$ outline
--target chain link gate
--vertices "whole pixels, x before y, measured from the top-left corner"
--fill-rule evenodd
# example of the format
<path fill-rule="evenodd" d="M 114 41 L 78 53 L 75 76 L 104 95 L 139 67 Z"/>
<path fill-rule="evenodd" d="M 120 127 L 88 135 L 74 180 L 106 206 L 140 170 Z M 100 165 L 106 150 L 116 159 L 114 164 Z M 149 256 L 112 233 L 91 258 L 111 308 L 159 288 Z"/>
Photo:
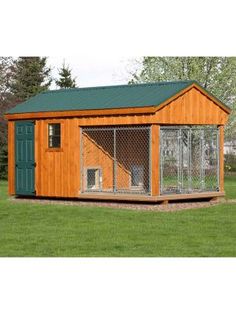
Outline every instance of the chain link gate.
<path fill-rule="evenodd" d="M 150 194 L 150 166 L 151 162 L 150 157 L 151 141 L 150 137 L 151 135 L 149 126 L 125 127 L 97 127 L 81 128 L 81 192 L 119 193 L 146 194 Z"/>
<path fill-rule="evenodd" d="M 184 126 L 182 127 L 161 127 L 160 136 L 160 154 L 161 158 L 160 163 L 160 186 L 161 194 L 189 193 L 209 191 L 219 191 L 219 151 L 218 128 L 209 126 L 191 127 Z"/>

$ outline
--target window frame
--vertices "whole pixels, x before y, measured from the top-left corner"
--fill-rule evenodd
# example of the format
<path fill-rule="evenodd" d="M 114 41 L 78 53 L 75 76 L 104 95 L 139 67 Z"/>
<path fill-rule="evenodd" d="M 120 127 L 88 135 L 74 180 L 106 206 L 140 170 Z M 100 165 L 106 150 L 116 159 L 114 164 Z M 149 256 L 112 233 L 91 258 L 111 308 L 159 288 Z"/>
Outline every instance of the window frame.
<path fill-rule="evenodd" d="M 47 147 L 46 151 L 51 151 L 55 152 L 58 151 L 62 151 L 62 122 L 59 122 L 51 121 L 47 123 Z M 50 126 L 53 125 L 59 125 L 60 127 L 60 134 L 54 135 L 50 135 Z M 50 137 L 54 137 L 53 136 L 59 137 L 60 141 L 60 146 L 50 146 Z"/>

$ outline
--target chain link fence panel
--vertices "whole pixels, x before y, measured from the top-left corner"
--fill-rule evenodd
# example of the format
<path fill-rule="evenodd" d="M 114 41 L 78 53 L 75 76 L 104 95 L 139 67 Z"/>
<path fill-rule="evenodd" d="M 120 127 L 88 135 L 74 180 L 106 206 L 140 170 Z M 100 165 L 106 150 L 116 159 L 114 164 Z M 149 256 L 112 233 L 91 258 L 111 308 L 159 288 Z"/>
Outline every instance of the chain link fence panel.
<path fill-rule="evenodd" d="M 189 193 L 209 191 L 219 191 L 219 139 L 218 128 L 209 126 L 191 127 L 184 126 L 182 127 L 162 127 L 160 133 L 160 157 L 161 155 L 160 164 L 161 173 L 160 180 L 161 194 L 184 193 Z"/>
<path fill-rule="evenodd" d="M 120 193 L 133 194 L 150 194 L 150 188 L 150 127 L 117 127 L 97 128 L 92 127 L 88 128 L 82 128 L 81 141 L 81 182 L 82 192 Z"/>

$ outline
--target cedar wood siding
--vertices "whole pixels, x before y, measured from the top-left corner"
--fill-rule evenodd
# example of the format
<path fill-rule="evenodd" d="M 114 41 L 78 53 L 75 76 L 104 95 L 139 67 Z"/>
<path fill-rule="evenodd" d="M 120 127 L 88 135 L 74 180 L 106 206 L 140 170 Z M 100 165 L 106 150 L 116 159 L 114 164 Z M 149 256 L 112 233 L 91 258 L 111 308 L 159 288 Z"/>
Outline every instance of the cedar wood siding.
<path fill-rule="evenodd" d="M 35 173 L 36 195 L 39 196 L 71 197 L 78 197 L 80 185 L 80 177 L 79 173 L 80 165 L 80 135 L 77 118 L 73 118 L 71 119 L 60 119 L 40 120 L 36 121 L 36 137 L 35 141 L 36 155 L 35 153 L 36 165 Z M 48 123 L 61 123 L 61 149 L 48 149 Z"/>
<path fill-rule="evenodd" d="M 215 104 L 211 99 L 207 97 L 198 90 L 196 88 L 192 88 L 187 92 L 176 99 L 160 110 L 158 110 L 155 114 L 156 121 L 162 124 L 193 124 L 197 125 L 202 124 L 224 125 L 227 121 L 228 113 Z"/>
<path fill-rule="evenodd" d="M 119 114 L 107 115 L 87 116 L 67 118 L 43 119 L 36 119 L 35 130 L 35 159 L 36 163 L 35 176 L 36 196 L 43 196 L 68 197 L 78 197 L 81 189 L 80 174 L 80 127 L 84 126 L 129 125 L 152 125 L 152 145 L 151 149 L 152 159 L 152 195 L 159 195 L 159 133 L 160 125 L 165 124 L 184 124 L 188 125 L 195 124 L 202 124 L 220 125 L 220 191 L 224 191 L 223 182 L 223 125 L 227 122 L 228 116 L 228 112 L 219 106 L 197 88 L 193 87 L 169 102 L 156 108 L 156 112 L 144 113 L 135 113 L 134 109 L 131 114 Z M 111 157 L 99 148 L 90 139 L 86 139 L 85 142 L 87 146 L 86 150 L 92 150 L 91 155 L 86 157 L 84 167 L 92 164 L 91 158 L 97 158 L 99 161 L 104 159 L 103 178 L 107 177 L 105 183 L 109 189 L 112 183 Z M 8 167 L 9 175 L 9 194 L 13 195 L 15 193 L 14 180 L 15 167 L 14 162 L 14 122 L 8 121 L 9 129 L 8 139 L 9 147 L 9 163 Z M 48 149 L 48 123 L 61 123 L 61 142 L 62 146 L 60 150 Z M 124 168 L 120 167 L 120 175 L 122 182 L 126 176 L 127 183 L 130 179 L 130 175 L 126 172 Z M 111 176 L 106 176 L 105 173 L 109 173 Z M 21 116 L 19 113 L 19 120 Z"/>

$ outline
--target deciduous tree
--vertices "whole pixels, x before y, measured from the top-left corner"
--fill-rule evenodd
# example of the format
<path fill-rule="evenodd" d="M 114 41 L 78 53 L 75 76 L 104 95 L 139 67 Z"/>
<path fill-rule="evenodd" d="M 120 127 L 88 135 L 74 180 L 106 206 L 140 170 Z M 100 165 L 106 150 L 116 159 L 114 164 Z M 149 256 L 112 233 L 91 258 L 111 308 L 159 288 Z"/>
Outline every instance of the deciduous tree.
<path fill-rule="evenodd" d="M 131 77 L 130 84 L 138 83 L 151 82 L 182 80 L 196 80 L 205 88 L 222 101 L 233 109 L 229 119 L 229 122 L 226 128 L 226 137 L 236 137 L 236 57 L 144 57 L 139 62 L 138 69 L 130 73 Z"/>

